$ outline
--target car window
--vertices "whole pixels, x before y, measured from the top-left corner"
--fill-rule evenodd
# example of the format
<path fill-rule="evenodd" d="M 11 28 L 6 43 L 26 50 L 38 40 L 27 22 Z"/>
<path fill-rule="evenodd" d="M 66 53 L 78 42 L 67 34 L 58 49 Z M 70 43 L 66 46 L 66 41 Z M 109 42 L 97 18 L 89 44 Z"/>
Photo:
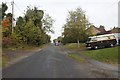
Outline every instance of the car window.
<path fill-rule="evenodd" d="M 95 38 L 91 38 L 90 42 L 94 42 L 98 40 Z"/>

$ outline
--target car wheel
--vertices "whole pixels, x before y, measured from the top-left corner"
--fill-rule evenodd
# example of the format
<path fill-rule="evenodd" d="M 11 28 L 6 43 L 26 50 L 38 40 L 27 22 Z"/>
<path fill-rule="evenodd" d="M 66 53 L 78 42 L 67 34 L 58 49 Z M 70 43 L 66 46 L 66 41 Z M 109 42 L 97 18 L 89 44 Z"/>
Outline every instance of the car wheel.
<path fill-rule="evenodd" d="M 95 46 L 94 49 L 98 49 L 98 46 Z"/>
<path fill-rule="evenodd" d="M 111 44 L 110 43 L 110 47 L 113 47 L 115 45 Z"/>

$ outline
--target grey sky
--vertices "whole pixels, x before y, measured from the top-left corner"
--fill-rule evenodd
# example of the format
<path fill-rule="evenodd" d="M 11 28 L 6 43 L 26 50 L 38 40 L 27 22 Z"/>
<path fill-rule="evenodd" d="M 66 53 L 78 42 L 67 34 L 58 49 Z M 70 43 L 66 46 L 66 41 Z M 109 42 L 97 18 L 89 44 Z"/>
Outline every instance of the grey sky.
<path fill-rule="evenodd" d="M 52 17 L 55 21 L 55 22 L 53 26 L 54 28 L 55 34 L 51 34 L 52 38 L 52 39 L 56 38 L 62 34 L 60 33 L 64 30 L 62 29 L 63 23 L 64 25 L 68 14 L 68 11 L 76 9 L 77 7 L 81 7 L 84 11 L 86 11 L 87 18 L 88 18 L 91 23 L 93 23 L 97 28 L 100 25 L 104 25 L 106 30 L 110 30 L 109 29 L 114 27 L 115 25 L 117 28 L 118 24 L 118 1 L 120 0 L 58 0 L 60 1 L 56 0 L 14 0 L 15 2 L 15 9 L 14 14 L 15 12 L 15 17 L 22 16 L 24 15 L 24 10 L 26 10 L 26 7 L 31 5 L 32 6 L 37 6 L 38 8 L 43 10 L 51 16 L 52 16 Z M 11 6 L 9 2 L 13 1 L 11 0 L 3 0 L 3 2 L 7 2 L 7 4 L 9 7 L 8 13 L 9 12 L 11 12 Z"/>
<path fill-rule="evenodd" d="M 120 2 L 119 0 L 118 9 L 118 15 L 119 13 L 118 18 L 118 25 L 120 28 Z"/>

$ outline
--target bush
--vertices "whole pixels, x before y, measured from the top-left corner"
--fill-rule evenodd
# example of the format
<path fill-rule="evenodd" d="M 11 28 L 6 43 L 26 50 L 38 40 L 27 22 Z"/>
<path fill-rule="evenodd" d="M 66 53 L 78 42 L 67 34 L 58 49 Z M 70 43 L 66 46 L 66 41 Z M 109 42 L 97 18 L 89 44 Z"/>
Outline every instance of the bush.
<path fill-rule="evenodd" d="M 3 47 L 7 47 L 11 45 L 12 45 L 12 39 L 9 37 L 3 37 L 2 42 Z"/>
<path fill-rule="evenodd" d="M 22 43 L 21 37 L 22 39 L 22 37 L 15 33 L 12 33 L 11 36 L 12 41 L 12 45 L 17 45 Z"/>

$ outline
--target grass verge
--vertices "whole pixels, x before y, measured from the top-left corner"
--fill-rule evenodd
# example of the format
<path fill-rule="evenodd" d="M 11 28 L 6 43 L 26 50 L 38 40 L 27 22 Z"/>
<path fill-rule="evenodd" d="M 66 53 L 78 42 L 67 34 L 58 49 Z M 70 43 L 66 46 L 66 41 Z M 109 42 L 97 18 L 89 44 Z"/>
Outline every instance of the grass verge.
<path fill-rule="evenodd" d="M 120 48 L 120 46 L 116 46 L 118 47 L 107 48 L 96 50 L 91 50 L 83 52 L 83 54 L 92 58 L 99 61 L 111 64 L 118 65 L 118 51 Z"/>
<path fill-rule="evenodd" d="M 85 62 L 85 60 L 86 59 L 82 58 L 76 54 L 69 54 L 68 56 L 71 58 L 76 60 L 80 62 Z"/>
<path fill-rule="evenodd" d="M 76 43 L 70 43 L 63 46 L 66 48 L 72 50 L 81 50 L 86 49 L 85 44 L 84 43 L 80 43 L 79 45 L 79 49 L 78 46 L 78 44 Z"/>

